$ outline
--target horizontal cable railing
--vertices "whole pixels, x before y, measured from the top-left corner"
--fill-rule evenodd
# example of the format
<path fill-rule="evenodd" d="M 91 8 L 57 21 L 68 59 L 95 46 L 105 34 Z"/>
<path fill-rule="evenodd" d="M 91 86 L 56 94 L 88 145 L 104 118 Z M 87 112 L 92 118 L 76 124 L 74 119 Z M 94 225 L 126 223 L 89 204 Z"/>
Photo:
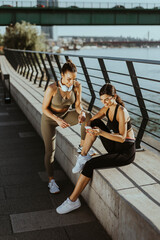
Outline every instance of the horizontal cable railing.
<path fill-rule="evenodd" d="M 136 148 L 140 149 L 141 142 L 145 143 L 149 146 L 159 151 L 160 151 L 160 82 L 159 76 L 160 66 L 160 61 L 140 59 L 122 58 L 94 56 L 75 55 L 70 53 L 62 54 L 43 52 L 28 51 L 20 50 L 4 49 L 6 57 L 17 72 L 39 86 L 44 88 L 44 91 L 50 83 L 60 80 L 61 76 L 61 67 L 69 57 L 78 67 L 77 80 L 82 84 L 82 97 L 85 102 L 88 102 L 88 110 L 91 111 L 96 107 L 101 108 L 102 104 L 99 97 L 99 89 L 106 83 L 111 83 L 116 87 L 117 93 L 123 100 L 131 118 L 132 124 L 134 128 L 136 136 Z M 150 66 L 155 66 L 158 70 L 152 72 Z"/>

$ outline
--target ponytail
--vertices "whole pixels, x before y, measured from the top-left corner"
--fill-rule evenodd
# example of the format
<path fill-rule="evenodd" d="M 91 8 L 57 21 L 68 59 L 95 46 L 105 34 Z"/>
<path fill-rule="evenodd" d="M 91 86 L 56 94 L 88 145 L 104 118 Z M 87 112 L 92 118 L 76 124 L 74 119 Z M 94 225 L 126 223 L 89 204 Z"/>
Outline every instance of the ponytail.
<path fill-rule="evenodd" d="M 125 106 L 125 105 L 121 98 L 119 97 L 120 96 L 116 94 L 116 99 L 115 99 L 118 104 L 123 106 L 124 108 Z"/>

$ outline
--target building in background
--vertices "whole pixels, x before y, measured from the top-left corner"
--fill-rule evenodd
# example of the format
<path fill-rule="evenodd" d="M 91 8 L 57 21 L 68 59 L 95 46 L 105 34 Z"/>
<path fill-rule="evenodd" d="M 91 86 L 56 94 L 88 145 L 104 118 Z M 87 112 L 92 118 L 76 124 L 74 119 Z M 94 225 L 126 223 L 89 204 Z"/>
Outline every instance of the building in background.
<path fill-rule="evenodd" d="M 57 36 L 56 31 L 56 25 L 55 27 L 51 26 L 42 26 L 41 29 L 41 31 L 45 34 L 47 39 L 52 39 L 56 40 Z M 40 5 L 44 5 L 46 7 L 58 7 L 58 0 L 37 0 L 37 5 L 42 6 Z"/>

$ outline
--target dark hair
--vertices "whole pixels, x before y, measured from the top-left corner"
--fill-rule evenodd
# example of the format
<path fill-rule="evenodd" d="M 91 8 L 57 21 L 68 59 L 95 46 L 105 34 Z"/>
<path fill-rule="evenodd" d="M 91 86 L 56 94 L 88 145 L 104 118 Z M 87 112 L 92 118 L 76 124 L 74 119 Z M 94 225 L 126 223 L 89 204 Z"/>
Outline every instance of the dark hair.
<path fill-rule="evenodd" d="M 76 69 L 75 63 L 74 65 L 70 59 L 68 59 L 64 65 L 63 64 L 61 72 L 64 74 L 68 71 L 71 72 L 77 72 L 77 67 Z"/>
<path fill-rule="evenodd" d="M 121 98 L 116 94 L 116 90 L 114 86 L 108 83 L 104 85 L 103 85 L 99 92 L 99 94 L 100 96 L 105 94 L 116 97 L 116 102 L 124 107 L 124 104 Z"/>

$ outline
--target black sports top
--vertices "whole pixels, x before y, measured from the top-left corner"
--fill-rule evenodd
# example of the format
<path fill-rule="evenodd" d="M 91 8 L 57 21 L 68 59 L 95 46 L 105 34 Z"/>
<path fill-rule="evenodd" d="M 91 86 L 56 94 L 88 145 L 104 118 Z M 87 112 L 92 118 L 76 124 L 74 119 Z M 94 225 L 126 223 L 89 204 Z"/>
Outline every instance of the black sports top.
<path fill-rule="evenodd" d="M 107 127 L 115 133 L 119 133 L 119 123 L 116 119 L 116 118 L 118 107 L 121 105 L 117 104 L 115 109 L 114 116 L 112 121 L 110 120 L 108 115 L 109 113 L 109 107 L 106 113 L 106 116 L 108 120 L 107 125 Z M 127 131 L 131 128 L 131 124 L 130 119 L 127 123 Z"/>

